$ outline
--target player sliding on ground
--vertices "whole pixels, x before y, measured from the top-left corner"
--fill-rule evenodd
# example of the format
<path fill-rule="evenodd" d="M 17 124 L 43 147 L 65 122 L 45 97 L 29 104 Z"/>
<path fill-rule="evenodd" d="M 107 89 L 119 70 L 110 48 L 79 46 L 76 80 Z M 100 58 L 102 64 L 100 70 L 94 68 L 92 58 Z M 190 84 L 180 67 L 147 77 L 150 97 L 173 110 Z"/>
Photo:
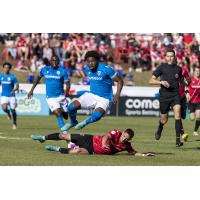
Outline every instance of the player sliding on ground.
<path fill-rule="evenodd" d="M 90 92 L 85 92 L 82 96 L 70 103 L 68 107 L 68 111 L 70 118 L 70 123 L 68 123 L 60 130 L 68 130 L 73 127 L 78 130 L 84 127 L 89 124 L 97 121 L 101 119 L 105 114 L 109 108 L 111 104 L 111 102 L 116 103 L 119 101 L 120 95 L 123 85 L 123 81 L 114 70 L 110 66 L 103 64 L 99 63 L 99 56 L 98 52 L 94 51 L 88 51 L 85 56 L 85 59 L 87 64 L 84 68 L 84 73 L 88 76 L 90 83 Z M 93 109 L 94 111 L 91 116 L 79 123 L 76 118 L 77 110 L 82 108 Z M 112 87 L 113 81 L 117 82 L 117 90 L 115 95 L 113 98 L 113 94 Z"/>
<path fill-rule="evenodd" d="M 75 148 L 65 148 L 58 146 L 46 145 L 46 149 L 50 151 L 54 151 L 67 154 L 102 154 L 111 155 L 115 154 L 119 152 L 126 151 L 131 155 L 138 156 L 154 156 L 154 154 L 152 153 L 140 153 L 135 150 L 132 146 L 130 142 L 130 141 L 134 136 L 134 131 L 131 129 L 126 129 L 126 130 L 122 132 L 116 129 L 115 130 L 108 132 L 103 135 L 99 135 L 79 134 L 69 134 L 55 133 L 44 136 L 40 135 L 32 135 L 31 138 L 38 141 L 43 142 L 47 140 L 64 140 L 68 142 L 71 142 L 77 145 Z"/>

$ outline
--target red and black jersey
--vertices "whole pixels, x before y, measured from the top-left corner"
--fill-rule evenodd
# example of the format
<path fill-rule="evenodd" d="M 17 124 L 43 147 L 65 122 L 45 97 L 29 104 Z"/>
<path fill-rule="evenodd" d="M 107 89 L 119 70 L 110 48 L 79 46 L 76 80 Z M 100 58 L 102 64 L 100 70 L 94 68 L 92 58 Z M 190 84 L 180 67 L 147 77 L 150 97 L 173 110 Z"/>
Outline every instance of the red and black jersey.
<path fill-rule="evenodd" d="M 104 136 L 99 136 L 97 135 L 93 136 L 93 150 L 95 154 L 114 154 L 123 151 L 127 151 L 129 153 L 134 155 L 136 152 L 131 145 L 131 143 L 129 142 L 124 143 L 120 142 L 120 137 L 122 133 L 122 132 L 116 129 L 113 129 L 115 130 L 109 132 L 110 140 L 109 138 L 106 142 L 108 148 L 105 148 L 107 149 L 102 148 L 102 140 Z"/>
<path fill-rule="evenodd" d="M 200 103 L 200 79 L 193 77 L 191 77 L 191 81 L 188 87 L 191 100 L 189 101 L 192 103 Z"/>

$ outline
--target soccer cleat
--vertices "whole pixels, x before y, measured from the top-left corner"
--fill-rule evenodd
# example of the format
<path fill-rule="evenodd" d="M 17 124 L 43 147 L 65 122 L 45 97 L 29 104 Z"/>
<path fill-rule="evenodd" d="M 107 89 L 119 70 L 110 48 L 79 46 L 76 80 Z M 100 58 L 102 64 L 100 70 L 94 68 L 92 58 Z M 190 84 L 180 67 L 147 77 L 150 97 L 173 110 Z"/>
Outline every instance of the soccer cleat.
<path fill-rule="evenodd" d="M 193 135 L 194 136 L 198 136 L 199 135 L 197 131 L 196 133 L 194 130 Z"/>
<path fill-rule="evenodd" d="M 31 138 L 34 140 L 38 141 L 42 143 L 45 142 L 45 136 L 39 135 L 31 135 Z"/>
<path fill-rule="evenodd" d="M 189 134 L 185 133 L 181 136 L 182 138 L 185 142 L 186 142 L 189 136 Z"/>
<path fill-rule="evenodd" d="M 183 143 L 181 142 L 177 143 L 176 142 L 176 147 L 180 147 L 183 146 Z"/>
<path fill-rule="evenodd" d="M 17 127 L 14 123 L 12 126 L 13 131 L 14 130 L 18 129 L 17 128 Z"/>
<path fill-rule="evenodd" d="M 79 130 L 83 128 L 87 125 L 86 121 L 83 121 L 81 122 L 74 127 L 76 128 L 74 129 Z"/>
<path fill-rule="evenodd" d="M 60 148 L 59 146 L 48 145 L 47 144 L 46 149 L 50 151 L 55 151 L 59 152 Z"/>
<path fill-rule="evenodd" d="M 160 139 L 163 128 L 164 127 L 159 127 L 157 131 L 155 133 L 155 139 L 158 140 Z"/>
<path fill-rule="evenodd" d="M 64 125 L 61 129 L 61 131 L 66 131 L 73 127 L 77 124 L 78 124 L 78 121 L 76 119 L 76 123 L 68 123 Z"/>

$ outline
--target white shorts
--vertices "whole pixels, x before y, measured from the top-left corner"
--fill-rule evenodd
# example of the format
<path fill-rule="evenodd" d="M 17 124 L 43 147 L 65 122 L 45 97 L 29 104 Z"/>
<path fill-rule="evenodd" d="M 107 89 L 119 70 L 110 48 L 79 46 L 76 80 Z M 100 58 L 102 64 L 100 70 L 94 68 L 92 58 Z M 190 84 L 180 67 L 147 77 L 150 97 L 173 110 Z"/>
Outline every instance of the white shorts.
<path fill-rule="evenodd" d="M 1 96 L 1 104 L 9 104 L 9 105 L 11 109 L 15 109 L 17 106 L 17 101 L 15 97 L 11 97 Z"/>
<path fill-rule="evenodd" d="M 57 109 L 62 108 L 60 109 L 64 112 L 67 112 L 68 110 L 67 111 L 68 102 L 65 96 L 59 96 L 61 97 L 51 98 L 47 98 L 46 100 L 50 109 L 52 112 Z"/>
<path fill-rule="evenodd" d="M 110 102 L 109 100 L 94 94 L 86 92 L 87 93 L 85 93 L 77 99 L 76 100 L 81 104 L 81 108 L 88 109 L 95 109 L 100 107 L 101 108 L 105 110 L 105 112 L 107 111 L 110 106 Z"/>

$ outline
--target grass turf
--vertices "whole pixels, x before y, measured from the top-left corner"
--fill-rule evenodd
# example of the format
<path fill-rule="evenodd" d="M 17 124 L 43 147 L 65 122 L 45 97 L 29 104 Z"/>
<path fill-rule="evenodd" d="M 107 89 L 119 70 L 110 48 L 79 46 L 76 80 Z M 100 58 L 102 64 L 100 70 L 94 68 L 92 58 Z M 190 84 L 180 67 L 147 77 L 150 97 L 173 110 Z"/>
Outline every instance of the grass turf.
<path fill-rule="evenodd" d="M 168 123 L 165 127 L 160 141 L 155 141 L 154 136 L 154 132 L 157 127 L 158 122 L 158 118 L 144 117 L 110 117 L 108 116 L 96 123 L 90 125 L 79 131 L 71 130 L 70 133 L 90 133 L 92 134 L 97 133 L 102 134 L 107 131 L 117 128 L 123 130 L 130 127 L 134 129 L 136 134 L 132 142 L 135 149 L 140 152 L 154 152 L 158 154 L 154 157 L 140 157 L 128 156 L 125 152 L 113 156 L 99 155 L 69 155 L 52 152 L 45 150 L 45 145 L 50 144 L 64 146 L 67 144 L 62 141 L 48 141 L 42 144 L 39 143 L 30 139 L 30 135 L 34 133 L 45 134 L 56 132 L 58 132 L 55 116 L 45 117 L 19 117 L 18 122 L 18 130 L 11 130 L 11 121 L 7 120 L 5 116 L 0 116 L 0 164 L 2 166 L 30 166 L 66 166 L 70 165 L 77 166 L 94 166 L 98 165 L 103 166 L 132 166 L 136 165 L 143 166 L 155 166 L 159 165 L 166 166 L 179 166 L 177 165 L 186 166 L 193 166 L 200 165 L 200 136 L 195 137 L 191 135 L 193 129 L 194 123 L 187 120 L 184 121 L 184 125 L 186 132 L 190 133 L 190 137 L 183 147 L 179 148 L 175 148 L 175 137 L 174 122 L 173 117 L 169 119 Z M 84 117 L 79 117 L 80 121 Z"/>

